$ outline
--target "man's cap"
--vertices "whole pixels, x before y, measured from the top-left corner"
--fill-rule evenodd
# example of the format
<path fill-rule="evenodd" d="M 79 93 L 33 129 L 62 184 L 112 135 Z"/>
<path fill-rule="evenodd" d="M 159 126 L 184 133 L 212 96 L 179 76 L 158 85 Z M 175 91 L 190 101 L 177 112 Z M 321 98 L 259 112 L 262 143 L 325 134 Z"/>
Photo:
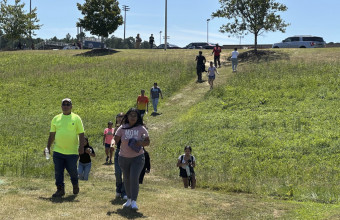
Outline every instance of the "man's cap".
<path fill-rule="evenodd" d="M 70 98 L 65 98 L 62 100 L 62 104 L 64 102 L 70 102 L 68 103 L 72 104 L 72 102 Z"/>

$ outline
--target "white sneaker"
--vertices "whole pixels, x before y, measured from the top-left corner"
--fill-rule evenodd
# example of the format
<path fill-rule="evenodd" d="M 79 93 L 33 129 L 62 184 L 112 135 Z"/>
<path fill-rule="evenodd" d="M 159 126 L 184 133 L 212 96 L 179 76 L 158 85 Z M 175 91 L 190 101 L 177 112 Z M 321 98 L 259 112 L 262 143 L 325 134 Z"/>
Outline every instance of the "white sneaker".
<path fill-rule="evenodd" d="M 127 208 L 131 206 L 131 199 L 128 199 L 127 202 L 126 201 L 123 205 L 123 208 Z"/>
<path fill-rule="evenodd" d="M 116 193 L 116 198 L 119 198 L 121 195 L 121 193 Z"/>
<path fill-rule="evenodd" d="M 131 204 L 131 208 L 135 210 L 138 210 L 138 205 L 137 207 L 136 201 L 132 200 Z"/>
<path fill-rule="evenodd" d="M 128 200 L 128 198 L 126 194 L 123 198 L 124 200 Z"/>

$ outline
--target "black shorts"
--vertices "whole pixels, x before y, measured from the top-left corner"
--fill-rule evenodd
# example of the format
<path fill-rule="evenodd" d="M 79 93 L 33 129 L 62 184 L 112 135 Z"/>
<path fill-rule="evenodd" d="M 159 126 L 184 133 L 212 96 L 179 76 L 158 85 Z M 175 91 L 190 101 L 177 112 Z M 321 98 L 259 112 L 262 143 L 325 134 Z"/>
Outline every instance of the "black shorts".
<path fill-rule="evenodd" d="M 143 115 L 145 114 L 146 110 L 139 110 L 140 114 Z"/>
<path fill-rule="evenodd" d="M 186 170 L 180 167 L 180 172 L 179 176 L 181 176 L 183 178 L 187 178 L 188 177 L 187 174 Z M 190 167 L 190 172 L 193 174 L 195 174 L 193 167 Z"/>

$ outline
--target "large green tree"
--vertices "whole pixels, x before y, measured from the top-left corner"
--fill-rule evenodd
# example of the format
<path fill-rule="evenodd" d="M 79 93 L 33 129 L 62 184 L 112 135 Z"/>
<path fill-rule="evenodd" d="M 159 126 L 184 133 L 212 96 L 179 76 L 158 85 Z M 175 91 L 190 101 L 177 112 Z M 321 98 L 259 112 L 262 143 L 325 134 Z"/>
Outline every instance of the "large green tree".
<path fill-rule="evenodd" d="M 7 0 L 2 0 L 0 3 L 0 28 L 4 33 L 4 35 L 7 39 L 16 40 L 20 39 L 22 37 L 30 37 L 32 33 L 34 36 L 34 30 L 40 29 L 41 25 L 37 24 L 39 21 L 37 17 L 37 8 L 32 9 L 30 14 L 23 10 L 25 3 L 20 3 L 20 0 L 15 0 L 14 5 L 9 5 Z"/>
<path fill-rule="evenodd" d="M 248 34 L 249 32 L 254 34 L 254 40 L 255 50 L 257 50 L 257 42 L 258 36 L 264 32 L 273 31 L 280 31 L 284 33 L 286 28 L 289 24 L 285 23 L 277 13 L 286 11 L 287 7 L 283 4 L 278 3 L 274 0 L 219 0 L 220 5 L 221 5 L 220 9 L 213 13 L 211 17 L 218 17 L 227 18 L 230 22 L 220 28 L 220 32 L 225 33 L 230 33 L 239 36 Z"/>
<path fill-rule="evenodd" d="M 118 26 L 123 24 L 123 17 L 120 15 L 121 11 L 119 7 L 119 2 L 116 0 L 85 0 L 84 4 L 77 3 L 77 7 L 81 12 L 84 17 L 83 19 L 79 19 L 77 26 L 82 27 L 87 31 L 89 31 L 91 34 L 99 36 L 103 38 L 107 38 L 111 34 L 118 28 Z"/>

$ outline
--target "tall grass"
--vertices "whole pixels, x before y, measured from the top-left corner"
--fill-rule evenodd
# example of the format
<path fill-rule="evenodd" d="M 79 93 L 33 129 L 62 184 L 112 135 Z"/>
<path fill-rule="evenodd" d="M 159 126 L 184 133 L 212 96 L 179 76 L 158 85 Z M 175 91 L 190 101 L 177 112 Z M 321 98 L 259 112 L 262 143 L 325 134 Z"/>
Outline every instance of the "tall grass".
<path fill-rule="evenodd" d="M 86 134 L 93 145 L 97 145 L 102 139 L 102 133 L 108 120 L 113 120 L 116 114 L 134 106 L 141 89 L 145 89 L 149 96 L 149 90 L 154 82 L 158 82 L 163 91 L 165 98 L 170 96 L 194 77 L 194 64 L 191 56 L 187 56 L 170 51 L 165 52 L 160 50 L 122 50 L 107 56 L 85 56 L 79 51 L 52 51 L 8 52 L 0 53 L 0 123 L 1 127 L 0 134 L 0 175 L 41 176 L 52 176 L 52 163 L 45 161 L 43 157 L 43 149 L 47 142 L 49 131 L 50 121 L 57 114 L 61 113 L 60 103 L 63 98 L 68 97 L 73 100 L 73 112 L 79 114 L 83 120 Z"/>
<path fill-rule="evenodd" d="M 280 198 L 317 201 L 327 203 L 339 202 L 340 189 L 339 185 L 340 177 L 340 142 L 339 138 L 340 130 L 339 126 L 340 92 L 339 86 L 340 62 L 335 58 L 321 60 L 310 58 L 308 51 L 304 51 L 306 59 L 302 58 L 269 63 L 251 64 L 245 66 L 230 80 L 226 86 L 215 89 L 206 96 L 205 100 L 191 108 L 188 113 L 177 120 L 176 125 L 164 138 L 164 143 L 156 150 L 161 158 L 159 160 L 165 175 L 172 178 L 178 175 L 177 170 L 167 168 L 175 163 L 177 156 L 183 152 L 183 146 L 190 144 L 197 159 L 197 177 L 199 186 L 238 192 L 256 193 L 276 196 Z M 316 52 L 327 55 L 326 51 L 313 51 Z M 331 52 L 339 58 L 340 52 Z"/>

